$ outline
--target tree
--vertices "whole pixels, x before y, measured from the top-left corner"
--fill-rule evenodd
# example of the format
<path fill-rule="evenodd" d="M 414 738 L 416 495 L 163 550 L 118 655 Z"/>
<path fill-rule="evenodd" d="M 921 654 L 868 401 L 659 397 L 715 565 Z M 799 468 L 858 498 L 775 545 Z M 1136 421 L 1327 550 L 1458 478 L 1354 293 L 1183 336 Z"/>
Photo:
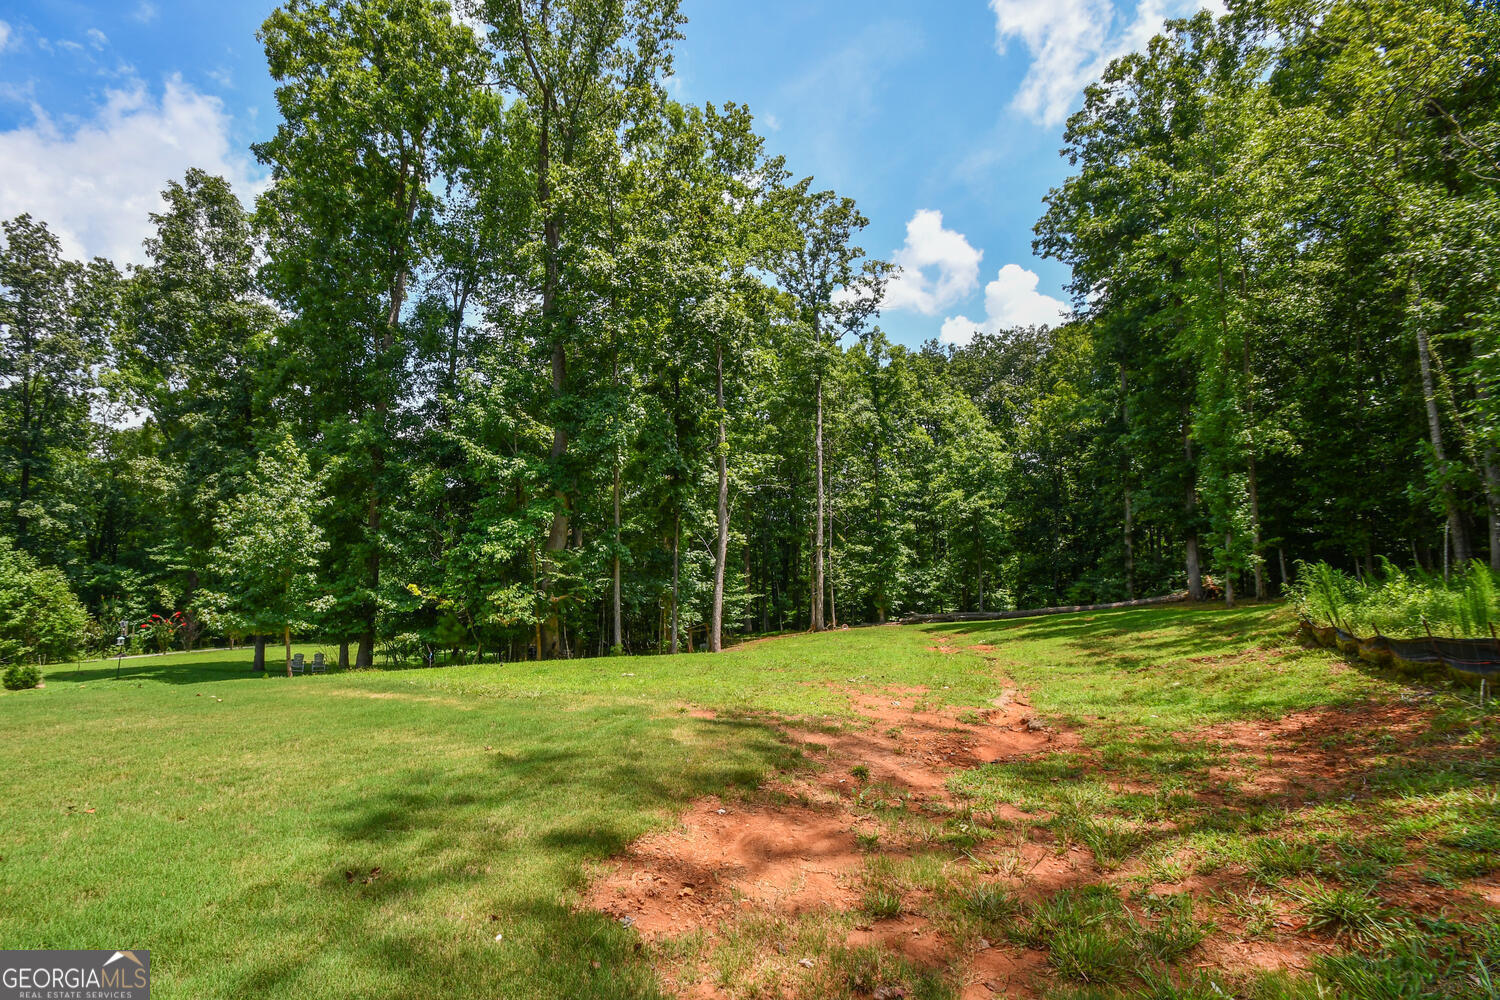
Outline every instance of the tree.
<path fill-rule="evenodd" d="M 430 257 L 437 225 L 433 184 L 463 149 L 484 65 L 472 30 L 456 22 L 444 0 L 292 0 L 269 16 L 261 32 L 283 119 L 274 138 L 255 147 L 256 156 L 271 167 L 274 185 L 260 201 L 259 220 L 268 237 L 267 284 L 292 315 L 283 330 L 283 384 L 307 390 L 314 409 L 301 417 L 306 434 L 324 443 L 323 462 L 338 472 L 329 487 L 340 502 L 331 508 L 340 590 L 359 638 L 358 665 L 371 665 L 381 596 L 381 564 L 388 542 L 381 526 L 398 478 L 396 408 L 405 393 L 409 348 L 403 321 L 412 279 Z"/>
<path fill-rule="evenodd" d="M 543 581 L 551 607 L 558 605 L 554 591 L 561 553 L 575 540 L 569 524 L 579 475 L 566 461 L 570 434 L 574 429 L 578 394 L 596 386 L 569 384 L 569 350 L 585 336 L 582 321 L 599 286 L 587 263 L 608 207 L 599 196 L 614 187 L 604 176 L 619 169 L 619 136 L 648 107 L 658 79 L 671 74 L 671 43 L 679 37 L 679 0 L 471 0 L 468 9 L 490 26 L 488 39 L 501 86 L 519 99 L 517 111 L 531 139 L 533 156 L 530 167 L 535 193 L 535 257 L 540 264 L 526 282 L 539 300 L 533 336 L 549 356 L 551 391 L 549 421 L 553 429 L 549 458 L 554 511 L 544 548 Z M 542 627 L 540 656 L 557 656 L 561 650 L 558 616 L 550 613 Z"/>
<path fill-rule="evenodd" d="M 129 398 L 142 402 L 161 433 L 160 458 L 173 477 L 173 495 L 169 507 L 171 531 L 181 547 L 180 561 L 187 566 L 183 603 L 189 605 L 215 541 L 213 530 L 219 507 L 234 491 L 234 473 L 248 464 L 251 447 L 265 414 L 260 395 L 264 355 L 276 322 L 275 312 L 257 295 L 255 245 L 248 216 L 224 179 L 193 169 L 163 192 L 166 212 L 151 214 L 156 231 L 144 244 L 150 263 L 133 273 L 124 291 L 120 384 Z"/>
<path fill-rule="evenodd" d="M 885 267 L 873 261 L 861 266 L 864 250 L 851 241 L 869 223 L 849 197 L 841 198 L 831 191 L 811 192 L 811 177 L 777 194 L 776 205 L 794 235 L 773 265 L 776 276 L 793 301 L 810 339 L 809 361 L 813 402 L 813 456 L 816 497 L 814 512 L 811 602 L 811 627 L 815 632 L 824 629 L 826 513 L 823 387 L 828 360 L 842 335 L 857 330 L 880 303 Z"/>
<path fill-rule="evenodd" d="M 80 512 L 89 485 L 78 479 L 90 439 L 90 394 L 95 382 L 93 367 L 104 358 L 112 325 L 118 275 L 113 266 L 100 260 L 86 267 L 63 259 L 59 242 L 44 223 L 24 214 L 0 225 L 5 242 L 0 252 L 0 507 L 18 547 L 55 565 L 71 565 L 77 557 L 74 540 L 81 534 Z"/>
<path fill-rule="evenodd" d="M 291 676 L 291 631 L 310 628 L 323 601 L 315 571 L 326 542 L 316 520 L 322 503 L 321 482 L 314 476 L 307 459 L 288 433 L 271 440 L 260 452 L 243 491 L 226 503 L 215 527 L 220 540 L 211 552 L 217 586 L 204 596 L 204 606 L 244 631 L 283 635 L 287 675 Z"/>

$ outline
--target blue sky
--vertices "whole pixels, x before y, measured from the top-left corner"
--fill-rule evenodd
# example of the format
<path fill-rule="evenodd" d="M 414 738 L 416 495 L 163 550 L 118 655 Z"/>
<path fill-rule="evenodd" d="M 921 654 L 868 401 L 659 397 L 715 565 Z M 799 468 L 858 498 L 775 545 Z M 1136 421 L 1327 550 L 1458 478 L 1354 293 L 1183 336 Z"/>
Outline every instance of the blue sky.
<path fill-rule="evenodd" d="M 1193 13 L 1200 0 L 683 0 L 689 20 L 670 89 L 683 102 L 746 102 L 756 114 L 772 151 L 784 154 L 792 171 L 855 198 L 871 222 L 862 243 L 869 252 L 903 265 L 879 321 L 889 334 L 910 345 L 935 336 L 961 343 L 977 328 L 1052 320 L 1063 305 L 1066 268 L 1031 256 L 1031 230 L 1046 192 L 1066 175 L 1060 155 L 1062 121 L 1107 58 L 1143 44 L 1167 17 Z M 13 0 L 0 8 L 0 218 L 28 211 L 55 227 L 70 253 L 135 261 L 163 183 L 195 165 L 226 175 L 247 201 L 265 182 L 247 147 L 276 127 L 272 87 L 254 33 L 274 3 L 189 0 Z"/>

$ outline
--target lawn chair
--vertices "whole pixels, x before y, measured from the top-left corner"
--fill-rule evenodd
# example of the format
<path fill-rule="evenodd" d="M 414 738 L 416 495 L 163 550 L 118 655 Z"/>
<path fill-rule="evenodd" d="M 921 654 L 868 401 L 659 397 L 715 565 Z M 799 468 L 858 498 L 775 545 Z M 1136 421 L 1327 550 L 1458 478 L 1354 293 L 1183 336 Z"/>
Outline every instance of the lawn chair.
<path fill-rule="evenodd" d="M 304 673 L 306 668 L 304 654 L 298 653 L 293 655 L 291 663 L 291 669 L 294 674 L 300 674 Z"/>
<path fill-rule="evenodd" d="M 309 673 L 327 672 L 327 667 L 325 654 L 317 651 L 314 655 L 309 668 Z"/>

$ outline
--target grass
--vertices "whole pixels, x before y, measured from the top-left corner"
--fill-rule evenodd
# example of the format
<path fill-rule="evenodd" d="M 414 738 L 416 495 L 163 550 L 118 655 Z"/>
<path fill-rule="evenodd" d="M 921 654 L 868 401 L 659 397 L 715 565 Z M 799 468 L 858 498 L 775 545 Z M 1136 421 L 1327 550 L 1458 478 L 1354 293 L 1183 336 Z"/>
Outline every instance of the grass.
<path fill-rule="evenodd" d="M 1482 908 L 1436 919 L 1393 903 L 1396 887 L 1452 893 L 1500 868 L 1500 811 L 1492 720 L 1470 701 L 1288 645 L 1293 616 L 1277 606 L 1169 607 L 1007 622 L 857 630 L 747 645 L 723 654 L 367 671 L 292 678 L 249 675 L 249 650 L 143 658 L 89 663 L 48 669 L 45 688 L 0 696 L 0 947 L 151 948 L 158 997 L 342 997 L 351 995 L 642 998 L 662 995 L 661 966 L 695 957 L 736 996 L 856 997 L 896 982 L 911 996 L 953 996 L 957 973 L 916 967 L 880 948 L 845 946 L 851 923 L 920 908 L 956 940 L 1015 940 L 1043 948 L 1056 995 L 1303 997 L 1309 980 L 1274 976 L 1240 981 L 1189 974 L 1204 936 L 1228 926 L 1249 939 L 1283 938 L 1276 914 L 1295 909 L 1341 949 L 1317 968 L 1323 982 L 1354 998 L 1473 992 L 1500 963 L 1500 933 Z M 944 815 L 917 815 L 900 790 L 853 768 L 864 852 L 863 914 L 740 921 L 715 938 L 698 935 L 639 949 L 635 932 L 578 906 L 586 870 L 706 794 L 747 795 L 775 769 L 805 767 L 773 725 L 787 715 L 834 729 L 853 722 L 852 693 L 922 688 L 924 702 L 978 711 L 1020 687 L 1040 717 L 1080 738 L 1057 752 L 954 774 L 963 807 Z M 1280 758 L 1240 754 L 1198 734 L 1206 727 L 1273 720 L 1303 711 L 1416 701 L 1431 711 L 1431 727 L 1396 739 L 1373 729 L 1316 749 L 1352 760 L 1355 796 L 1256 792 L 1255 778 L 1276 773 Z M 1030 894 L 1021 846 L 1040 827 L 1061 851 L 1080 846 L 1103 872 L 1092 885 Z M 1210 878 L 1219 891 L 1172 901 L 1157 887 Z M 885 843 L 917 845 L 897 861 L 878 853 Z M 998 819 L 1002 806 L 1023 810 L 1024 821 Z M 1381 991 L 1404 981 L 1420 992 Z"/>

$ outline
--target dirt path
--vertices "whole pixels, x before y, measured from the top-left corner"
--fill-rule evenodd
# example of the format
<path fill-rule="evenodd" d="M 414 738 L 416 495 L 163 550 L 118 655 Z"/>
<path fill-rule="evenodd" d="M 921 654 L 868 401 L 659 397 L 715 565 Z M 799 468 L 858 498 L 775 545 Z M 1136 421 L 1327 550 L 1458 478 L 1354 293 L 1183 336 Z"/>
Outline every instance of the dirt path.
<path fill-rule="evenodd" d="M 855 694 L 856 724 L 823 726 L 805 719 L 779 727 L 813 765 L 804 771 L 778 776 L 749 801 L 700 800 L 691 806 L 676 829 L 644 837 L 597 875 L 586 902 L 632 926 L 650 943 L 702 933 L 710 938 L 723 933 L 733 922 L 755 917 L 796 918 L 819 912 L 857 913 L 860 903 L 861 871 L 876 857 L 906 858 L 922 846 L 923 826 L 952 815 L 960 806 L 946 782 L 957 771 L 993 762 L 1014 761 L 1076 746 L 1076 738 L 1044 725 L 1021 694 L 1009 690 L 982 710 L 941 709 L 928 704 L 926 690 Z M 893 919 L 873 921 L 861 913 L 843 938 L 848 946 L 877 945 L 922 966 L 941 967 L 955 962 L 954 942 L 937 930 L 919 905 Z M 993 943 L 974 955 L 978 990 L 963 996 L 992 997 L 983 982 L 1010 981 L 1041 964 L 1038 954 Z M 1029 877 L 1039 888 L 1055 888 L 1081 875 L 1088 867 L 1084 859 L 1056 855 L 1048 846 L 1032 845 L 1022 853 Z M 913 831 L 871 817 L 871 808 L 898 810 L 915 821 Z M 701 981 L 689 995 L 703 997 L 728 996 Z M 669 981 L 696 978 L 669 974 Z"/>

